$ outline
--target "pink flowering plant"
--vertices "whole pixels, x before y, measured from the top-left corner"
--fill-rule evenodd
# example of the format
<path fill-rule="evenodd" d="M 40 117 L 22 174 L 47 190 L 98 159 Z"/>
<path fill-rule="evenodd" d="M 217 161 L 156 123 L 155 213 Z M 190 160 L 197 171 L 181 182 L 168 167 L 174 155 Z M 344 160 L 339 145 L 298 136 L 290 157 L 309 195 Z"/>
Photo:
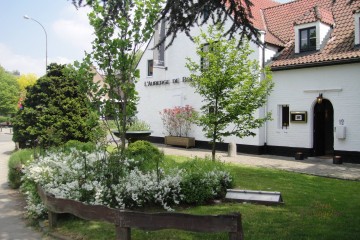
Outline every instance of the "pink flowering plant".
<path fill-rule="evenodd" d="M 187 105 L 183 107 L 177 106 L 173 108 L 168 108 L 162 109 L 164 110 L 160 112 L 161 117 L 166 133 L 167 134 L 171 136 L 187 137 L 191 129 L 193 123 L 195 123 L 197 117 L 197 113 L 194 108 L 188 105 Z"/>

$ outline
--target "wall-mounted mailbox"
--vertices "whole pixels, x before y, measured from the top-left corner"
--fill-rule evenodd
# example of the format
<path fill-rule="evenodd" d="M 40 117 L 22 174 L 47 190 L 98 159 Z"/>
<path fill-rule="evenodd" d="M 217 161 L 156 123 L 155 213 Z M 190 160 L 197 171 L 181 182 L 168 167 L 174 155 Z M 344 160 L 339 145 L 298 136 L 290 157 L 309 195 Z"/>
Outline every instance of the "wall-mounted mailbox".
<path fill-rule="evenodd" d="M 345 139 L 346 137 L 346 126 L 340 125 L 341 126 L 336 126 L 336 138 L 341 139 Z"/>
<path fill-rule="evenodd" d="M 293 123 L 306 123 L 307 121 L 307 112 L 305 111 L 298 111 L 294 112 L 290 112 L 290 121 Z"/>

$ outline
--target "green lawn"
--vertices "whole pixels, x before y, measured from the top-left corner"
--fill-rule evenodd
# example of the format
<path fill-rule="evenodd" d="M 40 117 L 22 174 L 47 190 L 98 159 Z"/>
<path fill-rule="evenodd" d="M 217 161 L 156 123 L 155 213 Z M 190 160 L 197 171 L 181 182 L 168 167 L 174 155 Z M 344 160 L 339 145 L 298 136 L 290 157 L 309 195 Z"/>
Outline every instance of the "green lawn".
<path fill-rule="evenodd" d="M 232 212 L 238 212 L 242 214 L 245 239 L 254 239 L 258 240 L 271 239 L 281 240 L 296 239 L 347 239 L 359 239 L 360 233 L 360 182 L 334 179 L 312 176 L 271 169 L 246 167 L 237 165 L 228 165 L 229 171 L 233 174 L 236 188 L 252 190 L 277 191 L 281 192 L 285 204 L 281 206 L 265 206 L 252 204 L 226 203 L 182 209 L 177 209 L 177 211 L 195 214 L 224 214 Z M 114 226 L 103 223 L 85 221 L 73 218 L 60 219 L 56 232 L 69 236 L 73 239 L 115 239 Z M 226 233 L 213 234 L 204 234 L 170 230 L 150 232 L 132 229 L 132 239 L 150 240 L 169 239 L 179 240 L 196 239 L 229 239 Z"/>

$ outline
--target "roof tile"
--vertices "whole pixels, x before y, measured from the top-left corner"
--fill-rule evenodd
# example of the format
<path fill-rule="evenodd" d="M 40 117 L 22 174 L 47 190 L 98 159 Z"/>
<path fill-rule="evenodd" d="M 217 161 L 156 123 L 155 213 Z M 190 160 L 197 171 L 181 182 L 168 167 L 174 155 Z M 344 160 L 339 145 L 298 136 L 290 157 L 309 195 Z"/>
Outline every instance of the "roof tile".
<path fill-rule="evenodd" d="M 272 62 L 271 67 L 276 68 L 300 65 L 305 65 L 313 63 L 324 62 L 342 61 L 346 60 L 355 59 L 360 60 L 360 49 L 354 46 L 354 23 L 353 12 L 359 11 L 360 7 L 360 1 L 336 0 L 335 2 L 332 0 L 299 0 L 264 9 L 264 14 L 267 30 L 271 32 L 272 38 L 278 38 L 280 42 L 283 42 L 285 47 L 278 57 Z M 297 24 L 303 24 L 315 20 L 319 20 L 330 25 L 334 24 L 334 29 L 326 45 L 320 51 L 301 54 L 294 54 L 295 44 L 294 22 Z M 272 39 L 270 37 L 265 40 Z M 317 12 L 315 11 L 317 6 Z"/>

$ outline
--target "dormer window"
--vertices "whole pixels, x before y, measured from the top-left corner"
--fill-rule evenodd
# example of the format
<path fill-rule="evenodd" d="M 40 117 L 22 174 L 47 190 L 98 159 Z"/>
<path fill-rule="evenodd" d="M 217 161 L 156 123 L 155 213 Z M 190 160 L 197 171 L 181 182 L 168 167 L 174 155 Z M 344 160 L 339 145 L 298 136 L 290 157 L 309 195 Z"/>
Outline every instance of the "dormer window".
<path fill-rule="evenodd" d="M 307 11 L 300 17 L 294 22 L 295 38 L 295 53 L 299 53 L 311 51 L 317 51 L 322 49 L 329 37 L 331 33 L 332 26 L 334 25 L 334 21 L 332 13 L 326 9 L 323 9 L 315 6 Z"/>
<path fill-rule="evenodd" d="M 300 52 L 311 51 L 316 50 L 316 42 L 317 44 L 316 37 L 316 27 L 312 27 L 310 28 L 302 29 L 298 30 L 300 31 L 299 36 L 300 34 Z"/>

